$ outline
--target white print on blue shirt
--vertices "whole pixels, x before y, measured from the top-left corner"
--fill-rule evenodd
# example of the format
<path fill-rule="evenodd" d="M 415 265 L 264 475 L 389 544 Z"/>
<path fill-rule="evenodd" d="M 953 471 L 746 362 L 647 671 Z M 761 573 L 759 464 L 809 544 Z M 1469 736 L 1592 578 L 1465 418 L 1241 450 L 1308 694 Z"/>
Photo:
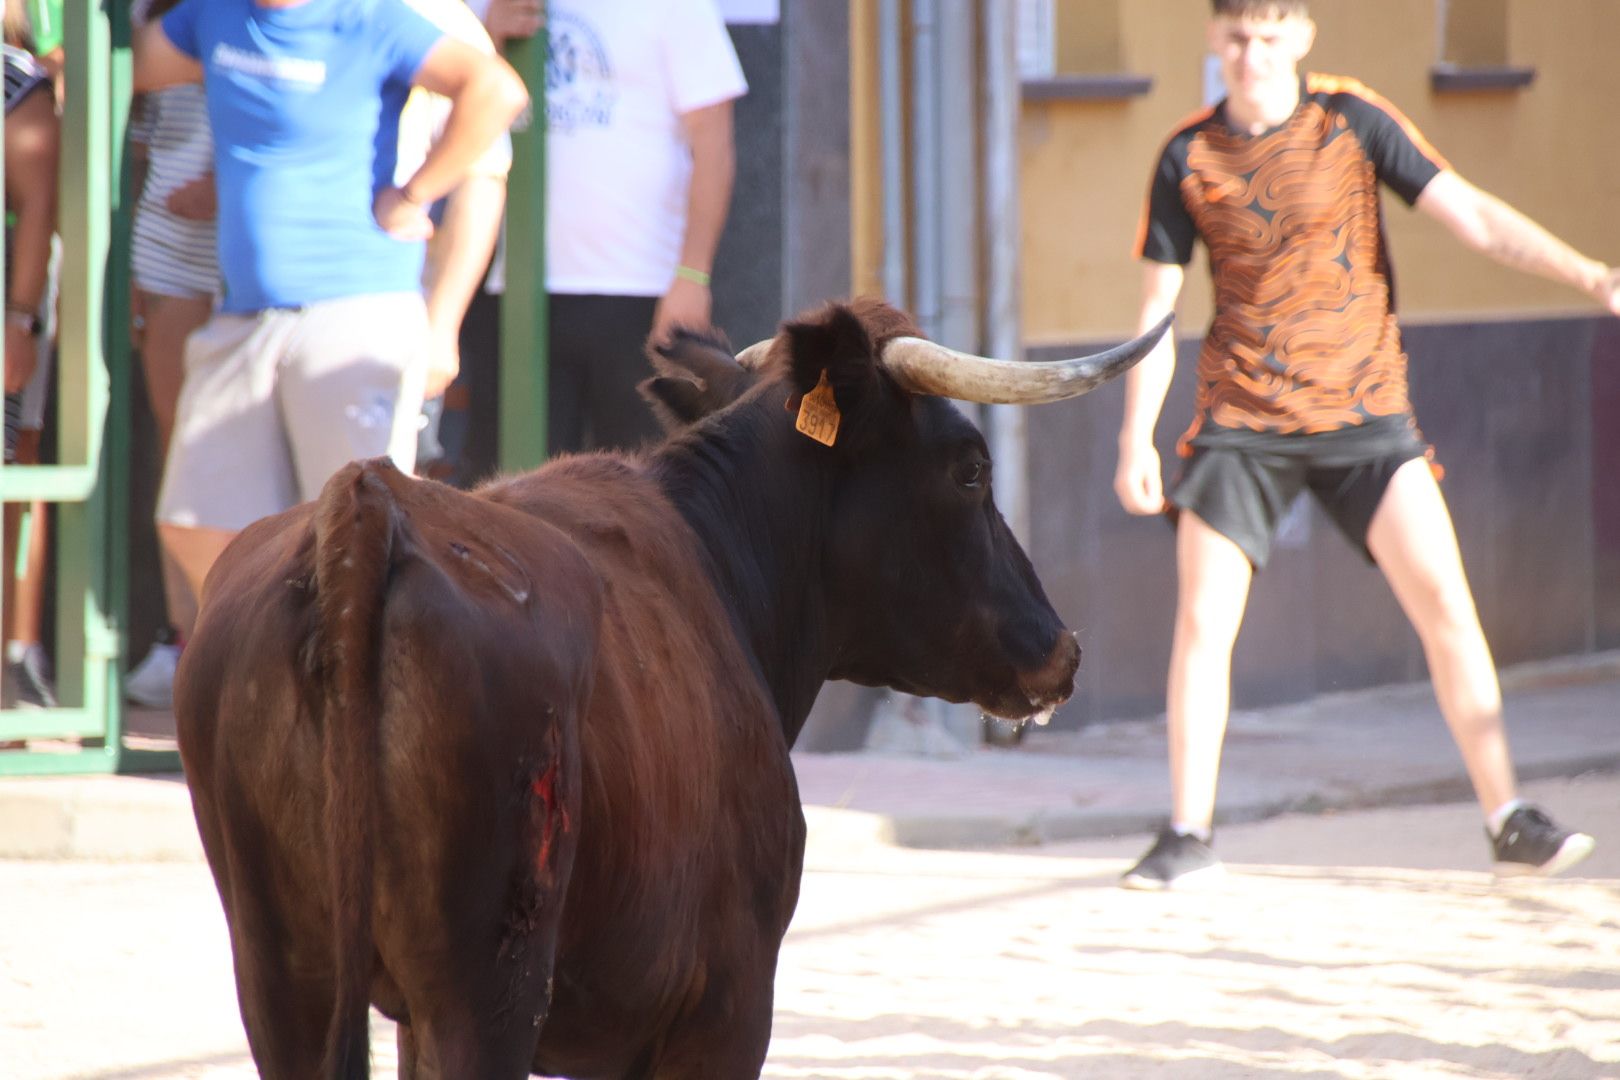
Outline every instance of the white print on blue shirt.
<path fill-rule="evenodd" d="M 327 75 L 326 61 L 266 55 L 247 51 L 220 41 L 213 51 L 210 61 L 215 68 L 235 72 L 259 79 L 281 83 L 289 88 L 317 89 L 325 84 Z"/>

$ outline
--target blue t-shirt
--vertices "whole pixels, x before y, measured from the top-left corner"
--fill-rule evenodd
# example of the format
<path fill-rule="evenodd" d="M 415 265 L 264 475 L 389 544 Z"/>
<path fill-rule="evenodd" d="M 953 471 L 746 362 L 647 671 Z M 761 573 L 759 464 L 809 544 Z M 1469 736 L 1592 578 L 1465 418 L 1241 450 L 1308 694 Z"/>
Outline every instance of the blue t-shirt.
<path fill-rule="evenodd" d="M 321 300 L 419 289 L 424 244 L 394 240 L 377 225 L 371 213 L 375 193 L 391 181 L 396 159 L 398 118 L 415 74 L 441 33 L 399 0 L 312 0 L 287 8 L 262 7 L 249 0 L 185 0 L 163 18 L 162 29 L 176 48 L 201 62 L 215 148 L 219 258 L 226 289 L 222 310 L 233 312 L 301 306 Z"/>

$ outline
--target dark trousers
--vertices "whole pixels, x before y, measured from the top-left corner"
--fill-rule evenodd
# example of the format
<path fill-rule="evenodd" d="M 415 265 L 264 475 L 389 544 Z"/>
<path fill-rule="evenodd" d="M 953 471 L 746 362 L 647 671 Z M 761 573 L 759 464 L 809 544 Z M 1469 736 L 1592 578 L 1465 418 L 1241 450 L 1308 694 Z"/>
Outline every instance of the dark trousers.
<path fill-rule="evenodd" d="M 658 297 L 551 294 L 549 315 L 548 452 L 553 455 L 567 451 L 599 449 L 635 449 L 660 437 L 661 429 L 635 387 L 653 372 L 644 352 Z"/>
<path fill-rule="evenodd" d="M 658 299 L 654 297 L 551 294 L 549 300 L 548 361 L 548 453 L 608 448 L 631 449 L 657 439 L 661 429 L 635 387 L 652 372 L 643 350 Z M 493 474 L 498 462 L 500 319 L 501 297 L 479 292 L 468 309 L 461 331 L 462 371 L 452 398 L 465 394 L 464 421 L 447 416 L 445 424 L 462 423 L 462 430 L 444 440 L 447 447 L 456 446 L 453 482 L 468 487 Z"/>

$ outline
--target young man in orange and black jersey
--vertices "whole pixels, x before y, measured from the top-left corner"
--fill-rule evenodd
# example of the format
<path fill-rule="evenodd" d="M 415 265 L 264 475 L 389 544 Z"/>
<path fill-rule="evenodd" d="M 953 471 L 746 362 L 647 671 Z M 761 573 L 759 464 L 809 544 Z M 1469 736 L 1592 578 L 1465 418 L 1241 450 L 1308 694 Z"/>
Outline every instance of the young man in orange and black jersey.
<path fill-rule="evenodd" d="M 1136 255 L 1145 261 L 1141 327 L 1149 327 L 1175 307 L 1197 239 L 1208 246 L 1216 309 L 1198 361 L 1195 419 L 1177 446 L 1185 465 L 1167 498 L 1152 437 L 1174 365 L 1174 347 L 1167 339 L 1128 376 L 1115 488 L 1126 510 L 1138 514 L 1172 513 L 1177 522 L 1178 609 L 1167 689 L 1173 816 L 1150 850 L 1123 878 L 1127 887 L 1164 888 L 1208 878 L 1222 869 L 1210 846 L 1219 756 L 1229 709 L 1231 656 L 1254 570 L 1264 565 L 1275 528 L 1298 493 L 1308 488 L 1343 532 L 1381 569 L 1422 640 L 1439 704 L 1464 760 L 1483 811 L 1497 869 L 1502 873 L 1557 873 L 1590 853 L 1593 838 L 1561 827 L 1519 798 L 1503 727 L 1498 679 L 1463 570 L 1454 531 L 1407 397 L 1406 362 L 1391 302 L 1392 278 L 1382 225 L 1379 184 L 1446 225 L 1464 244 L 1510 266 L 1578 287 L 1620 314 L 1620 274 L 1575 251 L 1505 204 L 1463 180 L 1395 107 L 1356 81 L 1298 72 L 1316 34 L 1304 0 L 1214 0 L 1208 43 L 1220 61 L 1227 96 L 1174 131 L 1154 174 Z"/>

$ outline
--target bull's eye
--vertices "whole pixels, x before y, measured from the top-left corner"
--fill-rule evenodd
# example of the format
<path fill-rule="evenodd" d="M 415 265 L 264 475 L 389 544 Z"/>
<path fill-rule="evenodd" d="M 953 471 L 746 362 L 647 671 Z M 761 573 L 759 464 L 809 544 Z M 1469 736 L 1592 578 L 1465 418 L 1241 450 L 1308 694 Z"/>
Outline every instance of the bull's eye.
<path fill-rule="evenodd" d="M 987 463 L 976 459 L 971 459 L 959 463 L 955 469 L 956 479 L 959 485 L 965 488 L 977 488 L 981 486 L 987 477 L 988 470 Z"/>

